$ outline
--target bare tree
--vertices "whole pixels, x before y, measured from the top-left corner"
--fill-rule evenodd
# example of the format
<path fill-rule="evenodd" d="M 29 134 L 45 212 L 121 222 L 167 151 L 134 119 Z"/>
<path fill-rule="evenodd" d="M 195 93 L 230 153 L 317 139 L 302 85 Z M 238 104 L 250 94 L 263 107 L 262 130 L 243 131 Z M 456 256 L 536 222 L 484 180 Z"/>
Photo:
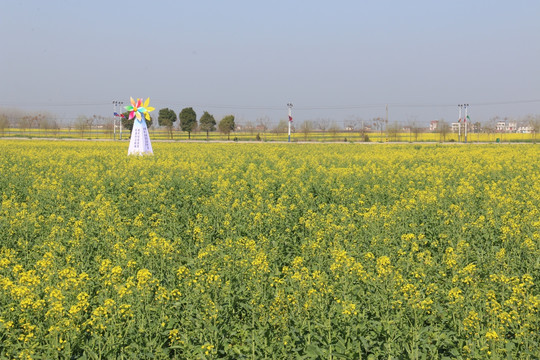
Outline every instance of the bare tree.
<path fill-rule="evenodd" d="M 5 129 L 9 127 L 9 123 L 8 116 L 5 114 L 0 114 L 0 131 L 3 137 L 5 134 Z"/>
<path fill-rule="evenodd" d="M 358 124 L 358 122 L 356 118 L 351 116 L 346 119 L 345 118 L 344 125 L 345 131 L 350 132 L 354 132 L 354 131 Z"/>
<path fill-rule="evenodd" d="M 438 126 L 437 128 L 440 135 L 440 140 L 441 142 L 445 142 L 446 141 L 446 137 L 450 131 L 451 129 L 449 124 L 445 120 L 441 118 L 439 121 Z"/>
<path fill-rule="evenodd" d="M 381 117 L 377 117 L 372 119 L 373 125 L 376 129 L 380 131 L 380 142 L 383 142 L 383 132 L 385 123 L 385 119 Z"/>
<path fill-rule="evenodd" d="M 540 115 L 529 115 L 528 118 L 529 122 L 529 126 L 531 127 L 533 142 L 535 145 L 536 141 L 537 134 L 540 130 Z"/>
<path fill-rule="evenodd" d="M 366 134 L 366 124 L 363 118 L 357 117 L 355 120 L 356 126 L 358 130 L 361 137 L 361 141 L 368 141 L 368 138 Z"/>
<path fill-rule="evenodd" d="M 103 124 L 102 123 L 102 128 L 105 135 L 110 138 L 113 138 L 114 130 L 114 124 L 110 121 Z"/>
<path fill-rule="evenodd" d="M 490 118 L 486 124 L 485 123 L 483 127 L 484 131 L 488 134 L 488 139 L 491 140 L 491 135 L 495 133 L 496 133 L 496 126 L 499 121 L 500 121 L 500 117 L 499 116 L 495 116 L 495 117 Z"/>
<path fill-rule="evenodd" d="M 27 115 L 23 116 L 18 119 L 19 124 L 19 128 L 23 130 L 23 132 L 31 128 L 33 122 L 32 117 L 33 116 Z"/>
<path fill-rule="evenodd" d="M 305 120 L 301 123 L 300 127 L 300 131 L 304 134 L 304 140 L 307 141 L 308 139 L 309 133 L 313 131 L 314 127 L 314 125 L 312 121 L 310 120 Z"/>
<path fill-rule="evenodd" d="M 323 133 L 323 139 L 325 138 L 325 134 L 330 125 L 330 120 L 325 118 L 320 118 L 322 119 L 318 119 L 316 123 L 318 129 L 322 131 Z"/>
<path fill-rule="evenodd" d="M 335 140 L 338 132 L 340 132 L 341 129 L 338 124 L 334 121 L 332 121 L 329 127 L 329 131 L 331 134 L 333 139 Z"/>
<path fill-rule="evenodd" d="M 74 128 L 80 132 L 81 139 L 83 136 L 84 138 L 84 134 L 87 129 L 88 118 L 87 117 L 83 115 L 79 115 L 76 119 L 74 124 Z"/>
<path fill-rule="evenodd" d="M 255 127 L 252 121 L 250 120 L 248 120 L 245 125 L 244 130 L 249 132 L 251 136 L 254 132 L 255 131 Z"/>
<path fill-rule="evenodd" d="M 408 118 L 409 136 L 409 141 L 412 141 L 411 136 L 414 136 L 414 141 L 417 142 L 419 134 L 422 130 L 422 128 L 418 125 L 418 121 L 416 116 L 412 116 Z"/>
<path fill-rule="evenodd" d="M 264 139 L 266 142 L 266 132 L 269 128 L 270 122 L 270 120 L 268 116 L 262 116 L 264 117 L 259 117 L 257 120 L 257 125 L 258 129 L 262 130 L 264 135 Z"/>
<path fill-rule="evenodd" d="M 398 140 L 398 136 L 401 128 L 397 122 L 395 122 L 387 126 L 387 133 L 389 138 L 392 139 L 397 142 Z"/>
<path fill-rule="evenodd" d="M 273 132 L 277 135 L 286 133 L 288 129 L 288 124 L 287 120 L 283 119 L 280 119 L 279 123 L 273 128 Z"/>

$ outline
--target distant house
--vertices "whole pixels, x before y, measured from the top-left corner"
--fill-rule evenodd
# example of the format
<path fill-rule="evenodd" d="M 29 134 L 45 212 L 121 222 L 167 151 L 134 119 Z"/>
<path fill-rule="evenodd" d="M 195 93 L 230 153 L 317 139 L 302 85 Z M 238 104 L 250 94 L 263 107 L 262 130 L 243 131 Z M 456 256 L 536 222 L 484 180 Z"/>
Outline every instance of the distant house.
<path fill-rule="evenodd" d="M 511 122 L 508 122 L 506 128 L 506 132 L 516 132 L 518 127 L 517 126 L 517 122 L 513 121 L 509 121 Z"/>
<path fill-rule="evenodd" d="M 434 120 L 430 122 L 430 131 L 436 131 L 438 128 L 439 121 L 438 120 Z"/>
<path fill-rule="evenodd" d="M 455 133 L 459 132 L 461 123 L 457 122 L 455 122 L 451 124 L 451 131 Z"/>
<path fill-rule="evenodd" d="M 506 120 L 502 121 L 498 121 L 496 125 L 496 131 L 499 132 L 513 133 L 518 132 L 518 126 L 516 121 L 509 121 Z"/>
<path fill-rule="evenodd" d="M 517 130 L 518 133 L 532 133 L 533 131 L 533 127 L 528 125 L 521 125 L 523 126 L 519 126 Z"/>

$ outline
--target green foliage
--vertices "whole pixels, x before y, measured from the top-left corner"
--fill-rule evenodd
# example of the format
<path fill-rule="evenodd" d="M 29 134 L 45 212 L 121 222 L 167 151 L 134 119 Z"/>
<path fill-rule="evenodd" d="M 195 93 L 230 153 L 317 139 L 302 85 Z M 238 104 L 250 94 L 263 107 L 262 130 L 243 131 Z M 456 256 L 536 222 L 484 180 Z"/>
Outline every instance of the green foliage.
<path fill-rule="evenodd" d="M 174 111 L 168 108 L 164 108 L 159 110 L 158 121 L 159 125 L 168 127 L 173 126 L 177 119 L 177 117 Z"/>
<path fill-rule="evenodd" d="M 230 138 L 230 133 L 236 128 L 234 115 L 225 115 L 219 123 L 218 127 L 220 132 L 227 135 L 229 140 Z"/>
<path fill-rule="evenodd" d="M 191 132 L 194 131 L 197 126 L 197 123 L 196 114 L 192 107 L 190 107 L 182 109 L 179 115 L 180 123 L 181 130 L 184 131 L 188 132 L 189 139 L 190 137 Z"/>
<path fill-rule="evenodd" d="M 208 138 L 208 133 L 211 131 L 215 131 L 216 127 L 216 121 L 213 115 L 209 114 L 206 110 L 201 117 L 199 121 L 200 125 L 200 130 L 205 131 L 207 134 L 207 140 Z"/>
<path fill-rule="evenodd" d="M 170 109 L 167 108 L 159 109 L 158 122 L 160 126 L 165 126 L 167 129 L 169 133 L 169 138 L 172 138 L 172 131 L 174 123 L 177 119 L 177 117 L 174 111 Z"/>

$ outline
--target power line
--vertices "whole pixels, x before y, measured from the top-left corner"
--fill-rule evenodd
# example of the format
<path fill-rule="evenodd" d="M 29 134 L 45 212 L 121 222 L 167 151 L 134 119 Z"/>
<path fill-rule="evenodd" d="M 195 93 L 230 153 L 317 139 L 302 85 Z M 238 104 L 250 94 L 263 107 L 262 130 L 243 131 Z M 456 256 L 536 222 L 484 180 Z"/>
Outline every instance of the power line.
<path fill-rule="evenodd" d="M 455 107 L 455 104 L 445 103 L 381 103 L 379 104 L 366 104 L 344 105 L 317 105 L 295 106 L 295 110 L 300 111 L 327 110 L 347 110 L 377 108 L 384 108 L 388 105 L 391 108 L 432 108 Z M 52 103 L 0 102 L 0 106 L 38 107 L 67 107 L 90 106 L 110 106 L 110 101 L 105 102 L 66 102 Z M 274 110 L 279 111 L 283 110 L 283 106 L 259 105 L 260 106 L 225 104 L 199 104 L 190 105 L 194 107 L 217 109 L 244 110 Z M 529 100 L 517 100 L 469 103 L 474 106 L 490 106 L 535 103 L 540 103 L 540 99 L 533 99 Z M 170 107 L 177 106 L 175 107 L 187 106 L 186 103 L 170 102 L 153 99 L 158 103 L 168 103 Z"/>

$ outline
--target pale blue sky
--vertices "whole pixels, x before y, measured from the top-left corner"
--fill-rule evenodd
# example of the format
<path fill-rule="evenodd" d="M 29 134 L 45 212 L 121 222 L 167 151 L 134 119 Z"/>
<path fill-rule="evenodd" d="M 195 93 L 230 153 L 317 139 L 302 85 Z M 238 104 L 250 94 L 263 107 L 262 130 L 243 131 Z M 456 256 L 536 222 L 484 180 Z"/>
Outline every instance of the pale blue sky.
<path fill-rule="evenodd" d="M 155 108 L 170 107 L 178 113 L 182 107 L 193 106 L 199 115 L 206 109 L 219 118 L 228 113 L 235 114 L 240 122 L 267 115 L 275 122 L 287 115 L 286 103 L 292 101 L 295 123 L 306 119 L 329 118 L 340 124 L 350 117 L 371 118 L 385 115 L 384 104 L 389 104 L 390 121 L 406 122 L 412 119 L 425 123 L 435 119 L 457 120 L 457 103 L 469 103 L 472 120 L 484 121 L 495 115 L 519 117 L 531 113 L 540 113 L 540 0 L 372 1 L 117 1 L 3 0 L 0 15 L 0 31 L 3 40 L 0 55 L 0 107 L 51 111 L 67 121 L 81 114 L 111 115 L 113 100 L 129 101 L 129 97 L 150 97 Z"/>

